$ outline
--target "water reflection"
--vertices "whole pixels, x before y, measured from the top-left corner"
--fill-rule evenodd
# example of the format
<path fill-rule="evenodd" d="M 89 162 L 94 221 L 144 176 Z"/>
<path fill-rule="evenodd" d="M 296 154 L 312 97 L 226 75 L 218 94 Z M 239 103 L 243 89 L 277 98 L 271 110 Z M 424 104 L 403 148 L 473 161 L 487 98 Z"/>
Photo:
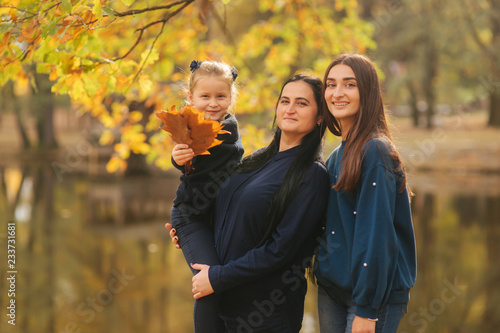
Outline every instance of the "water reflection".
<path fill-rule="evenodd" d="M 15 166 L 0 167 L 2 190 L 0 197 L 1 235 L 2 247 L 6 248 L 7 221 L 16 221 L 16 326 L 9 325 L 5 319 L 6 308 L 10 299 L 7 294 L 9 280 L 0 280 L 2 317 L 0 332 L 96 332 L 192 332 L 191 311 L 193 302 L 190 291 L 191 275 L 180 252 L 174 249 L 163 226 L 168 217 L 178 180 L 176 175 L 156 177 L 113 180 L 66 175 L 60 182 L 50 166 L 41 164 L 23 168 Z M 500 287 L 498 283 L 500 276 L 500 180 L 498 176 L 420 174 L 410 178 L 416 195 L 412 203 L 418 248 L 419 266 L 417 284 L 412 293 L 409 311 L 401 326 L 400 332 L 494 332 L 500 323 Z M 315 289 L 312 285 L 307 297 L 303 332 L 317 332 Z M 7 253 L 1 250 L 2 276 L 6 274 Z"/>

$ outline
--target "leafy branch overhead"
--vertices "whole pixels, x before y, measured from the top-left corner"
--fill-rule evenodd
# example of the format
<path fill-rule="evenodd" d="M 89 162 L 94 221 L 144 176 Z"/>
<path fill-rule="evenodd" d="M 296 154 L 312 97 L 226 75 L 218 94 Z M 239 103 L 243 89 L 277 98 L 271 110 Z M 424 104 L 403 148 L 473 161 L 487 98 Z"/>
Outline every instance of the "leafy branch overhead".
<path fill-rule="evenodd" d="M 161 12 L 161 17 L 151 22 L 147 22 L 134 30 L 137 34 L 134 44 L 126 52 L 111 59 L 104 58 L 100 59 L 88 58 L 97 65 L 119 60 L 126 58 L 140 42 L 146 30 L 156 25 L 161 25 L 160 31 L 156 35 L 155 42 L 162 33 L 164 25 L 172 18 L 196 0 L 184 0 L 176 1 L 166 5 L 149 7 L 124 11 L 119 11 L 107 6 L 102 6 L 100 0 L 84 5 L 85 1 L 78 1 L 74 7 L 70 0 L 61 1 L 31 1 L 21 2 L 27 9 L 21 8 L 14 5 L 1 5 L 0 8 L 9 9 L 9 15 L 3 15 L 3 22 L 0 30 L 4 35 L 0 43 L 0 52 L 17 45 L 20 50 L 11 49 L 12 53 L 18 56 L 18 60 L 24 61 L 36 47 L 40 45 L 46 39 L 52 37 L 52 41 L 56 47 L 74 39 L 84 31 L 91 33 L 95 30 L 105 28 L 112 24 L 119 18 L 138 15 L 150 12 Z M 122 0 L 123 4 L 130 5 L 135 1 Z M 155 46 L 153 42 L 151 49 Z"/>
<path fill-rule="evenodd" d="M 20 86 L 35 85 L 34 72 L 44 74 L 53 82 L 52 89 L 53 94 L 67 94 L 80 113 L 88 113 L 102 123 L 101 144 L 114 144 L 114 153 L 108 166 L 109 172 L 125 168 L 130 154 L 145 154 L 148 161 L 164 169 L 170 167 L 170 153 L 173 145 L 165 132 L 158 130 L 159 121 L 155 116 L 161 105 L 180 105 L 185 97 L 182 87 L 186 81 L 188 64 L 194 59 L 216 59 L 224 61 L 239 69 L 239 97 L 235 114 L 239 117 L 243 142 L 248 153 L 267 142 L 276 97 L 282 82 L 299 70 L 319 75 L 334 54 L 344 51 L 363 51 L 374 46 L 371 26 L 359 19 L 356 0 L 286 0 L 282 1 L 176 0 L 168 2 L 157 0 L 46 0 L 0 0 L 0 87 L 11 81 Z"/>

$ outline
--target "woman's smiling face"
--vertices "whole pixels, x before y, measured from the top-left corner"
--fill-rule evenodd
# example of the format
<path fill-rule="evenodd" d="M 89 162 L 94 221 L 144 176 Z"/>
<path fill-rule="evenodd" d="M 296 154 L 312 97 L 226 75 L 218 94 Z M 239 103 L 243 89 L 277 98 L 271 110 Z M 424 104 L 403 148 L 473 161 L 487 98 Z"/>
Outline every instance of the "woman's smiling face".
<path fill-rule="evenodd" d="M 317 124 L 318 118 L 318 107 L 314 95 L 314 93 L 309 84 L 303 81 L 295 81 L 287 84 L 283 89 L 276 111 L 276 121 L 278 126 L 284 135 L 300 139 L 312 131 Z"/>
<path fill-rule="evenodd" d="M 360 105 L 360 96 L 355 74 L 354 73 L 351 67 L 343 64 L 339 64 L 332 67 L 327 77 L 324 97 L 330 113 L 338 120 L 341 125 L 342 131 L 343 134 L 347 134 L 354 124 L 356 120 L 356 116 L 359 111 Z"/>

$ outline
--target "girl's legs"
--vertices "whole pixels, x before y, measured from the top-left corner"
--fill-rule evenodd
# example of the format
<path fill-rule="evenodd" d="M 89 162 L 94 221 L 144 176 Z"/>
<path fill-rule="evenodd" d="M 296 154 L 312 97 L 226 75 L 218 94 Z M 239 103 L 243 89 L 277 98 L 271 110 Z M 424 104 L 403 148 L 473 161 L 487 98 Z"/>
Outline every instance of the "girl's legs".
<path fill-rule="evenodd" d="M 321 332 L 344 333 L 351 333 L 352 329 L 352 324 L 355 317 L 356 306 L 352 304 L 348 304 L 345 308 L 333 301 L 325 291 L 318 285 L 318 307 L 320 330 Z M 380 309 L 375 331 L 377 333 L 396 333 L 401 320 L 407 311 L 407 304 L 388 304 Z"/>
<path fill-rule="evenodd" d="M 172 210 L 171 219 L 172 225 L 176 230 L 176 234 L 179 238 L 179 244 L 190 269 L 191 269 L 195 275 L 198 271 L 192 269 L 190 263 L 196 263 L 210 265 L 218 265 L 219 263 L 215 248 L 213 232 L 209 226 L 209 220 L 200 221 L 191 217 L 185 210 L 180 207 L 174 207 Z M 212 294 L 195 301 L 193 314 L 194 318 L 195 333 L 205 333 L 224 332 L 224 325 L 220 321 L 218 315 L 220 299 L 220 295 L 216 294 Z"/>

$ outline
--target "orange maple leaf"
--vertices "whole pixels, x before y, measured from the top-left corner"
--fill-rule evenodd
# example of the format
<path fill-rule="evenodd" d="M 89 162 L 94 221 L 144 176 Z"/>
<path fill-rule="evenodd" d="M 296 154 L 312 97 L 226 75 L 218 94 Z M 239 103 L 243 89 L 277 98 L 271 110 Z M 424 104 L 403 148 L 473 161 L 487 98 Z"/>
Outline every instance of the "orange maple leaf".
<path fill-rule="evenodd" d="M 205 119 L 203 114 L 191 106 L 185 106 L 178 113 L 173 105 L 170 110 L 157 112 L 156 115 L 165 124 L 161 128 L 169 133 L 173 141 L 178 144 L 181 143 L 188 144 L 193 150 L 195 156 L 200 155 L 210 155 L 208 149 L 223 142 L 215 138 L 219 134 L 229 133 L 221 128 L 224 126 L 217 121 Z"/>
<path fill-rule="evenodd" d="M 172 106 L 170 110 L 157 112 L 156 115 L 165 124 L 161 128 L 169 133 L 172 140 L 177 144 L 182 143 L 190 145 L 192 142 L 191 135 L 191 131 L 188 127 L 188 118 L 183 116 L 175 110 L 175 106 Z"/>

